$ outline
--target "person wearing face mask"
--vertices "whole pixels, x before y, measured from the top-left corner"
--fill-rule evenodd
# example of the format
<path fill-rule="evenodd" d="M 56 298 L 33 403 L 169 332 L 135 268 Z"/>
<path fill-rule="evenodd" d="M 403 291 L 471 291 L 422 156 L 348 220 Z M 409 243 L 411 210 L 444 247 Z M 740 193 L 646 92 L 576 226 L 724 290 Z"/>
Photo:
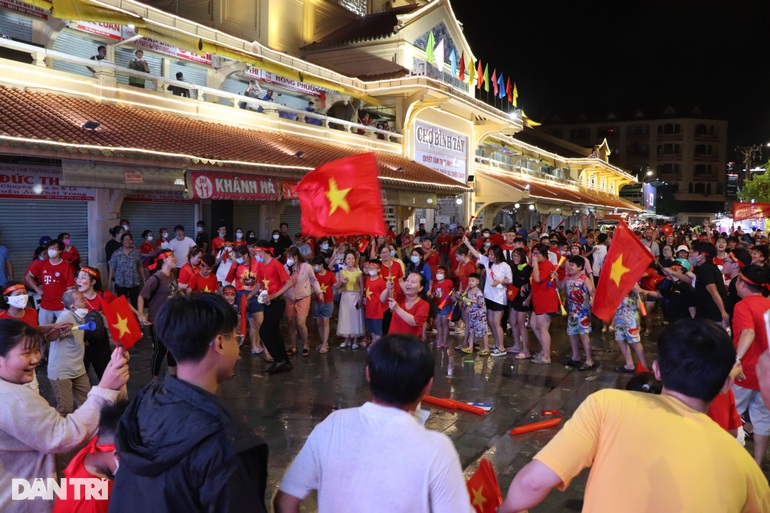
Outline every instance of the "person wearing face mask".
<path fill-rule="evenodd" d="M 38 324 L 38 313 L 35 308 L 28 306 L 29 302 L 29 292 L 25 285 L 20 282 L 11 280 L 4 283 L 0 292 L 0 319 L 6 318 L 19 320 L 34 328 L 39 328 L 43 333 L 46 339 L 50 341 L 56 338 L 63 332 L 69 331 L 72 325 L 68 323 L 57 323 L 41 326 Z"/>
<path fill-rule="evenodd" d="M 249 249 L 245 246 L 240 246 L 234 250 L 235 264 L 231 266 L 224 283 L 235 283 L 236 293 L 236 305 L 240 309 L 242 302 L 246 301 L 246 308 L 249 321 L 249 337 L 252 355 L 262 355 L 268 361 L 272 361 L 272 357 L 265 350 L 261 342 L 260 328 L 264 320 L 264 304 L 260 303 L 258 299 L 259 287 L 258 289 L 257 275 L 260 264 L 256 259 L 251 257 Z"/>
<path fill-rule="evenodd" d="M 75 284 L 72 268 L 61 259 L 60 255 L 64 248 L 64 244 L 58 240 L 51 240 L 47 245 L 48 260 L 43 262 L 37 269 L 36 274 L 31 276 L 32 280 L 27 280 L 27 283 L 35 282 L 34 290 L 42 296 L 38 317 L 40 325 L 52 324 L 63 311 L 62 296 L 67 288 L 73 288 Z"/>
<path fill-rule="evenodd" d="M 717 250 L 713 244 L 705 242 L 697 242 L 693 244 L 689 259 L 695 275 L 696 318 L 707 319 L 722 323 L 723 327 L 728 328 L 730 324 L 730 318 L 724 304 L 726 296 L 724 281 L 720 271 L 713 262 Z"/>
<path fill-rule="evenodd" d="M 480 251 L 484 248 L 489 248 L 491 245 L 490 237 L 491 233 L 489 229 L 482 229 L 481 236 L 476 243 L 476 249 Z"/>
<path fill-rule="evenodd" d="M 198 221 L 196 225 L 196 232 L 195 241 L 196 245 L 204 251 L 204 253 L 207 252 L 210 244 L 210 239 L 209 235 L 205 229 L 205 223 L 202 221 Z"/>
<path fill-rule="evenodd" d="M 107 513 L 109 505 L 109 497 L 111 493 L 115 476 L 119 468 L 119 458 L 115 443 L 115 434 L 120 418 L 127 408 L 129 401 L 121 400 L 114 404 L 103 407 L 99 414 L 98 434 L 91 439 L 73 458 L 69 464 L 62 472 L 63 476 L 67 479 L 66 492 L 61 498 L 57 497 L 52 513 L 67 513 L 80 512 Z M 81 490 L 74 480 L 84 478 L 107 479 L 107 500 L 95 501 L 82 493 L 77 493 Z"/>
<path fill-rule="evenodd" d="M 226 236 L 225 239 L 224 245 L 220 248 L 215 256 L 215 266 L 217 279 L 221 286 L 232 284 L 232 282 L 227 282 L 226 279 L 230 269 L 235 263 L 234 243 L 231 236 Z"/>
<path fill-rule="evenodd" d="M 364 282 L 364 293 L 362 298 L 365 307 L 364 312 L 364 320 L 366 329 L 370 337 L 369 347 L 375 344 L 383 334 L 383 317 L 385 312 L 388 308 L 386 302 L 382 301 L 382 295 L 387 289 L 387 283 L 380 275 L 381 264 L 379 260 L 373 260 L 364 265 L 364 272 L 366 275 Z"/>
<path fill-rule="evenodd" d="M 187 261 L 188 255 L 191 249 L 196 246 L 195 241 L 189 237 L 185 236 L 185 230 L 183 225 L 176 225 L 174 229 L 175 237 L 168 242 L 168 246 L 174 253 L 177 264 L 177 269 L 181 269 Z"/>
<path fill-rule="evenodd" d="M 292 285 L 284 294 L 290 347 L 287 353 L 290 357 L 297 353 L 297 334 L 303 346 L 302 355 L 309 356 L 308 335 L 306 321 L 309 313 L 311 300 L 311 292 L 315 292 L 317 298 L 323 299 L 324 294 L 310 264 L 306 263 L 297 247 L 292 246 L 287 251 L 287 257 L 285 268 L 290 277 Z"/>
<path fill-rule="evenodd" d="M 223 225 L 218 227 L 217 231 L 217 235 L 211 240 L 211 253 L 216 259 L 219 252 L 224 246 L 225 238 L 227 234 L 227 227 Z"/>
<path fill-rule="evenodd" d="M 235 235 L 234 247 L 238 247 L 246 245 L 249 238 L 253 236 L 253 232 L 249 232 L 246 236 L 241 228 L 236 228 Z M 252 235 L 247 235 L 251 233 Z"/>
<path fill-rule="evenodd" d="M 72 267 L 74 273 L 76 274 L 78 269 L 79 269 L 81 260 L 79 252 L 72 244 L 70 234 L 65 232 L 60 234 L 57 238 L 58 240 L 62 241 L 65 247 L 61 254 L 61 258 Z"/>
<path fill-rule="evenodd" d="M 122 229 L 126 232 L 130 232 L 130 224 L 128 220 L 126 219 L 121 219 L 120 221 L 120 225 Z"/>
<path fill-rule="evenodd" d="M 336 275 L 328 270 L 323 256 L 319 255 L 313 259 L 312 264 L 316 279 L 323 294 L 318 297 L 314 297 L 311 306 L 311 315 L 316 321 L 318 331 L 321 343 L 316 349 L 320 354 L 325 354 L 329 351 L 330 320 L 332 316 L 334 307 L 333 296 L 333 288 L 336 283 Z"/>
<path fill-rule="evenodd" d="M 377 249 L 380 262 L 380 274 L 384 280 L 392 285 L 391 289 L 393 296 L 397 301 L 400 300 L 403 294 L 403 287 L 405 275 L 405 268 L 402 262 L 395 258 L 395 249 L 392 245 L 384 244 Z M 392 319 L 392 313 L 390 309 L 386 309 L 383 316 L 383 333 L 387 333 Z"/>
<path fill-rule="evenodd" d="M 124 233 L 121 237 L 122 247 L 113 253 L 109 263 L 109 279 L 110 283 L 114 283 L 114 290 L 115 294 L 125 296 L 133 307 L 136 308 L 139 293 L 144 277 L 144 269 L 141 262 L 141 258 L 139 253 L 133 245 L 132 237 L 130 233 Z"/>
<path fill-rule="evenodd" d="M 156 242 L 156 248 L 161 249 L 169 249 L 169 233 L 167 228 L 161 227 L 159 230 L 159 238 Z"/>
<path fill-rule="evenodd" d="M 78 406 L 82 406 L 86 400 L 91 387 L 84 363 L 84 330 L 71 330 L 70 332 L 52 341 L 50 346 L 47 372 L 56 402 L 56 409 L 61 415 L 66 415 L 75 411 L 75 401 Z M 88 311 L 86 302 L 82 293 L 75 290 L 66 290 L 61 298 L 65 309 L 58 317 L 57 322 L 78 326 L 84 323 L 84 319 Z"/>
<path fill-rule="evenodd" d="M 333 253 L 330 243 L 329 238 L 323 237 L 317 241 L 316 248 L 318 248 L 316 252 L 317 256 L 321 256 L 325 261 L 326 265 L 329 265 L 329 260 Z"/>
<path fill-rule="evenodd" d="M 145 269 L 145 277 L 147 274 L 146 268 L 151 264 L 151 259 L 156 249 L 156 247 L 153 234 L 151 230 L 145 230 L 142 234 L 142 242 L 139 251 L 143 266 Z"/>

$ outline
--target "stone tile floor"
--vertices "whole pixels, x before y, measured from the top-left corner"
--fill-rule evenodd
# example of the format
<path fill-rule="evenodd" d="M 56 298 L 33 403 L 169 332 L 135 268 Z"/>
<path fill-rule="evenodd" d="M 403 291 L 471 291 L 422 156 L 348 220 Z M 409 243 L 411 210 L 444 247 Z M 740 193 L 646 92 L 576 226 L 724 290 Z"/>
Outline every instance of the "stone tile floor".
<path fill-rule="evenodd" d="M 629 376 L 611 371 L 623 362 L 610 333 L 603 335 L 597 331 L 591 337 L 596 361 L 601 365 L 596 371 L 580 372 L 558 364 L 569 352 L 564 318 L 555 318 L 551 328 L 553 342 L 552 365 L 537 365 L 507 357 L 496 359 L 465 354 L 451 350 L 435 350 L 436 373 L 431 395 L 494 404 L 488 415 L 480 416 L 423 404 L 431 412 L 426 426 L 443 432 L 453 440 L 468 477 L 475 470 L 481 457 L 487 457 L 496 469 L 504 497 L 512 478 L 553 436 L 559 428 L 552 428 L 513 437 L 509 435 L 511 428 L 540 420 L 541 409 L 558 409 L 567 419 L 587 395 L 602 388 L 624 388 Z M 268 490 L 271 498 L 285 471 L 302 446 L 313 427 L 336 409 L 357 406 L 367 401 L 368 393 L 364 373 L 366 350 L 339 349 L 332 334 L 332 348 L 327 355 L 293 356 L 294 371 L 269 377 L 264 371 L 269 365 L 243 348 L 234 379 L 222 386 L 220 394 L 254 431 L 267 440 L 270 449 Z M 565 492 L 554 491 L 532 512 L 581 511 L 582 497 L 588 473 L 584 471 Z M 150 380 L 149 364 L 152 352 L 150 340 L 146 337 L 132 350 L 130 392 L 131 397 Z M 659 328 L 653 330 L 652 337 L 642 339 L 650 363 L 654 357 L 654 343 Z M 43 372 L 39 375 L 42 393 L 50 399 L 50 388 Z M 308 321 L 312 348 L 319 343 L 312 318 Z M 311 497 L 303 506 L 303 511 L 316 511 L 315 498 Z"/>

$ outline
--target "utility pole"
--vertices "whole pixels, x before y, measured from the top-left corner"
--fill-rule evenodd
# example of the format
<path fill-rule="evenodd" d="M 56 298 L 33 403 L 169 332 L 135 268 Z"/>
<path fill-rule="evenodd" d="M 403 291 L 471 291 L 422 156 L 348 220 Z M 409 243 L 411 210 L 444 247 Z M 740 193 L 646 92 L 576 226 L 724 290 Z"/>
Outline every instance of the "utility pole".
<path fill-rule="evenodd" d="M 742 158 L 741 161 L 744 166 L 744 171 L 743 175 L 739 181 L 741 189 L 750 173 L 755 154 L 759 154 L 761 156 L 762 145 L 755 145 L 749 146 L 736 146 L 735 151 L 739 153 Z"/>

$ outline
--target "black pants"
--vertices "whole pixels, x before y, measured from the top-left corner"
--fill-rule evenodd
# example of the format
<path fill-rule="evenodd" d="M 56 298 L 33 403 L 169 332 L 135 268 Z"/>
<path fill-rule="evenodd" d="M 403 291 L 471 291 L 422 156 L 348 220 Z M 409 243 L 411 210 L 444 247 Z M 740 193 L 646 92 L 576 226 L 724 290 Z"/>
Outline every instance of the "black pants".
<path fill-rule="evenodd" d="M 94 371 L 100 381 L 111 358 L 111 349 L 108 337 L 104 337 L 94 340 L 90 340 L 85 347 L 84 358 L 84 364 L 87 372 L 90 365 L 93 365 Z"/>
<path fill-rule="evenodd" d="M 140 286 L 132 287 L 122 287 L 116 284 L 115 285 L 115 289 L 116 295 L 121 296 L 125 296 L 131 305 L 135 308 L 137 308 L 138 297 L 140 292 Z"/>
<path fill-rule="evenodd" d="M 263 322 L 260 328 L 260 337 L 275 362 L 287 361 L 288 357 L 282 336 L 280 332 L 280 323 L 285 310 L 285 299 L 278 298 L 265 305 Z"/>
<path fill-rule="evenodd" d="M 153 376 L 155 377 L 159 376 L 164 357 L 166 357 L 168 366 L 171 367 L 176 367 L 176 362 L 173 356 L 158 338 L 153 324 L 149 326 L 153 345 L 153 354 L 151 362 L 151 371 Z"/>

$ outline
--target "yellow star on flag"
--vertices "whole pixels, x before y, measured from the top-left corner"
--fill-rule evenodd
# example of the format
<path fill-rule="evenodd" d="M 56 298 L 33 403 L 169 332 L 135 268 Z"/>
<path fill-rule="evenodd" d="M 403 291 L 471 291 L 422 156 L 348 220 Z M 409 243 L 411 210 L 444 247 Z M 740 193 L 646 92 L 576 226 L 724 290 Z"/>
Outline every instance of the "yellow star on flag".
<path fill-rule="evenodd" d="M 270 280 L 266 278 L 262 280 L 263 286 L 265 290 L 267 290 L 270 282 Z"/>
<path fill-rule="evenodd" d="M 483 494 L 483 485 L 478 488 L 479 489 L 472 488 L 473 497 L 472 504 L 474 507 L 478 507 L 483 510 L 484 504 L 488 500 Z"/>
<path fill-rule="evenodd" d="M 329 189 L 326 193 L 326 197 L 328 198 L 330 205 L 330 209 L 329 213 L 330 217 L 339 207 L 347 213 L 350 213 L 350 208 L 345 196 L 351 191 L 351 188 L 345 189 L 339 189 L 334 178 L 329 178 Z"/>
<path fill-rule="evenodd" d="M 112 325 L 112 326 L 120 331 L 120 338 L 123 338 L 126 333 L 132 333 L 128 326 L 128 318 L 123 318 L 117 313 L 118 322 Z"/>
<path fill-rule="evenodd" d="M 367 288 L 366 287 L 366 291 L 365 295 L 367 300 L 370 299 L 371 296 L 373 292 L 371 289 Z"/>
<path fill-rule="evenodd" d="M 619 288 L 623 275 L 631 269 L 623 265 L 623 253 L 612 263 L 610 278 Z"/>

